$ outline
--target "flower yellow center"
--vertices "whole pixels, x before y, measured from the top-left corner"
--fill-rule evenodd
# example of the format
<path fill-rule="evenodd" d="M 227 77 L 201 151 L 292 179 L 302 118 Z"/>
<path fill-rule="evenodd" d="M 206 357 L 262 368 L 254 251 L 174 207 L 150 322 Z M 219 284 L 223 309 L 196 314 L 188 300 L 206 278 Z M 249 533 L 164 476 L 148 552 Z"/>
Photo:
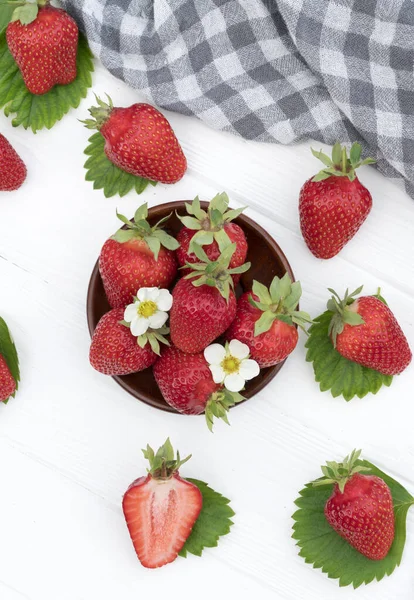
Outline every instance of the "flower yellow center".
<path fill-rule="evenodd" d="M 148 318 L 153 315 L 157 312 L 157 304 L 153 301 L 149 300 L 141 302 L 138 306 L 137 311 L 137 312 L 140 317 Z"/>
<path fill-rule="evenodd" d="M 221 366 L 226 374 L 228 375 L 239 372 L 240 363 L 241 361 L 237 358 L 233 356 L 230 355 L 225 357 L 221 364 Z"/>

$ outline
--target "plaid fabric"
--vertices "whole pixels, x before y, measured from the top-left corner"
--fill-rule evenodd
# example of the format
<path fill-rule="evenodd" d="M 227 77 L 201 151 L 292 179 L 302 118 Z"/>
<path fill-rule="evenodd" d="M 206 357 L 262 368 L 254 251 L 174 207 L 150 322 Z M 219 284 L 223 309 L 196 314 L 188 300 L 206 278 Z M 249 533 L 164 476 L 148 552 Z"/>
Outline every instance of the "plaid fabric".
<path fill-rule="evenodd" d="M 112 74 L 145 93 L 150 101 L 161 107 L 189 115 L 195 115 L 214 128 L 231 132 L 252 140 L 288 144 L 302 139 L 311 138 L 327 143 L 361 141 L 365 155 L 377 158 L 379 170 L 386 176 L 404 178 L 409 193 L 414 197 L 414 83 L 413 74 L 414 52 L 414 0 L 64 0 L 65 7 L 75 18 L 86 33 L 93 51 Z"/>

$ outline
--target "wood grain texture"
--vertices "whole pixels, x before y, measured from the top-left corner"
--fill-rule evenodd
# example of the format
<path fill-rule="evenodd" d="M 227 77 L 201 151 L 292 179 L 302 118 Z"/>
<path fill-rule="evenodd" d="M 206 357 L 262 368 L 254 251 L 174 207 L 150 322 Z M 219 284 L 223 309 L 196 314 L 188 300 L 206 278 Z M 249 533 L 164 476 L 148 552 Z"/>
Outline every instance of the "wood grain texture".
<path fill-rule="evenodd" d="M 392 577 L 358 590 L 342 589 L 299 559 L 291 534 L 293 502 L 304 483 L 319 475 L 319 466 L 327 459 L 338 459 L 355 447 L 363 447 L 364 455 L 414 492 L 413 366 L 377 395 L 347 403 L 320 391 L 305 360 L 304 336 L 275 381 L 259 394 L 230 414 L 231 427 L 218 423 L 212 436 L 205 426 L 203 417 L 184 417 L 157 411 L 133 399 L 108 378 L 93 371 L 88 362 L 89 339 L 85 310 L 87 284 L 102 243 L 118 227 L 114 209 L 129 215 L 144 201 L 152 205 L 197 195 L 207 200 L 220 191 L 228 191 L 233 207 L 248 205 L 247 214 L 265 228 L 283 249 L 304 289 L 301 307 L 315 316 L 324 310 L 329 286 L 340 291 L 364 283 L 369 294 L 380 286 L 414 348 L 414 263 L 413 258 L 414 204 L 401 189 L 370 168 L 361 168 L 361 179 L 371 190 L 375 206 L 359 235 L 335 258 L 324 263 L 310 255 L 300 235 L 297 206 L 300 185 L 319 168 L 306 143 L 288 148 L 252 143 L 212 131 L 194 119 L 167 114 L 188 157 L 189 170 L 183 180 L 174 186 L 159 185 L 138 196 L 107 199 L 84 180 L 84 152 L 89 134 L 76 119 L 86 118 L 93 94 L 52 130 L 33 134 L 14 128 L 1 115 L 0 127 L 26 161 L 29 172 L 27 182 L 17 193 L 0 195 L 0 314 L 7 320 L 19 350 L 22 375 L 20 391 L 7 406 L 0 406 L 1 503 L 0 520 L 0 596 L 2 600 L 133 600 L 146 597 L 190 600 L 228 597 L 293 600 L 348 600 L 358 595 L 359 600 L 411 600 L 414 583 L 414 513 L 409 514 L 407 544 L 402 565 Z M 181 452 L 194 454 L 182 474 L 202 479 L 231 499 L 236 514 L 234 530 L 215 549 L 207 550 L 203 558 L 189 557 L 153 573 L 142 568 L 136 560 L 122 516 L 121 498 L 129 483 L 146 470 L 140 448 L 162 443 L 168 435 Z M 109 92 L 115 104 L 125 105 L 145 99 L 97 67 L 94 91 L 99 95 Z"/>

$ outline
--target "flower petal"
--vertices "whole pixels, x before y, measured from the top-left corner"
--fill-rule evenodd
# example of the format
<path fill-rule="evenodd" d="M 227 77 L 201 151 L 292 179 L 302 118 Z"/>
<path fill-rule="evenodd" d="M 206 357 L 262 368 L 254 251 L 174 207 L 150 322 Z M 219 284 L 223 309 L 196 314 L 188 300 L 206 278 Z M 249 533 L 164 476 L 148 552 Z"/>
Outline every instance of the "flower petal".
<path fill-rule="evenodd" d="M 138 303 L 128 305 L 125 309 L 124 314 L 124 320 L 128 322 L 132 322 L 137 316 L 137 309 Z"/>
<path fill-rule="evenodd" d="M 212 374 L 213 380 L 216 384 L 222 383 L 225 378 L 226 375 L 224 371 L 221 366 L 217 365 L 209 365 L 209 368 Z"/>
<path fill-rule="evenodd" d="M 249 347 L 245 344 L 236 339 L 234 339 L 230 341 L 229 346 L 229 354 L 241 360 L 247 358 L 250 352 L 250 351 Z"/>
<path fill-rule="evenodd" d="M 162 327 L 166 322 L 168 318 L 168 314 L 162 311 L 158 311 L 148 318 L 149 324 L 149 326 L 153 329 L 158 329 Z"/>
<path fill-rule="evenodd" d="M 207 362 L 211 365 L 218 365 L 222 362 L 226 355 L 225 348 L 221 344 L 215 343 L 205 348 L 204 352 L 204 356 Z"/>
<path fill-rule="evenodd" d="M 148 299 L 148 295 L 147 291 L 151 288 L 147 288 L 143 287 L 138 290 L 137 295 L 138 300 L 142 302 Z"/>
<path fill-rule="evenodd" d="M 149 319 L 143 317 L 139 317 L 137 316 L 131 323 L 130 329 L 132 334 L 133 335 L 138 337 L 146 332 L 149 326 Z"/>
<path fill-rule="evenodd" d="M 245 380 L 249 380 L 257 376 L 260 372 L 260 368 L 258 364 L 255 360 L 250 359 L 242 360 L 239 369 L 239 373 Z"/>
<path fill-rule="evenodd" d="M 170 310 L 172 306 L 173 298 L 169 290 L 165 289 L 160 289 L 159 292 L 157 303 L 158 308 L 163 311 L 168 311 Z"/>
<path fill-rule="evenodd" d="M 158 287 L 154 287 L 150 288 L 146 288 L 147 292 L 147 300 L 153 301 L 154 302 L 158 304 L 158 300 L 160 291 Z"/>
<path fill-rule="evenodd" d="M 227 375 L 224 380 L 224 386 L 230 391 L 234 392 L 238 392 L 243 389 L 245 382 L 244 378 L 240 375 L 237 373 L 232 373 L 234 374 Z"/>

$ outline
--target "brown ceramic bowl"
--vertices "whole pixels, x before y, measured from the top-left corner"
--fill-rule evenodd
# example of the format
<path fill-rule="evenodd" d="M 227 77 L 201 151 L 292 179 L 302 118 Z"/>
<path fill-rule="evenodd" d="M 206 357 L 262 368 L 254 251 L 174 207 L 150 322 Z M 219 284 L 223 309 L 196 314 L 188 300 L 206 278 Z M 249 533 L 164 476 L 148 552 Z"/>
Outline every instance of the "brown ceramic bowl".
<path fill-rule="evenodd" d="M 291 267 L 280 247 L 265 230 L 248 217 L 242 214 L 233 221 L 243 228 L 249 246 L 247 258 L 252 264 L 251 268 L 245 273 L 241 275 L 240 283 L 236 291 L 238 296 L 245 290 L 250 290 L 254 279 L 260 281 L 268 287 L 275 275 L 282 277 L 287 271 L 293 281 L 294 277 Z M 171 412 L 178 412 L 165 402 L 157 385 L 151 368 L 137 373 L 125 376 L 114 376 L 115 381 L 128 392 L 138 399 L 159 409 Z M 110 306 L 106 298 L 97 261 L 93 270 L 89 285 L 87 299 L 87 315 L 89 331 L 92 336 L 98 322 L 103 315 L 110 310 Z M 150 208 L 148 220 L 152 226 L 166 215 L 172 213 L 171 217 L 167 223 L 167 228 L 172 235 L 176 235 L 182 226 L 175 213 L 185 214 L 185 201 L 175 201 Z M 284 362 L 277 365 L 263 369 L 256 378 L 246 383 L 246 387 L 242 394 L 247 398 L 251 398 L 268 384 L 283 366 Z M 208 206 L 208 202 L 200 202 L 203 209 Z"/>

